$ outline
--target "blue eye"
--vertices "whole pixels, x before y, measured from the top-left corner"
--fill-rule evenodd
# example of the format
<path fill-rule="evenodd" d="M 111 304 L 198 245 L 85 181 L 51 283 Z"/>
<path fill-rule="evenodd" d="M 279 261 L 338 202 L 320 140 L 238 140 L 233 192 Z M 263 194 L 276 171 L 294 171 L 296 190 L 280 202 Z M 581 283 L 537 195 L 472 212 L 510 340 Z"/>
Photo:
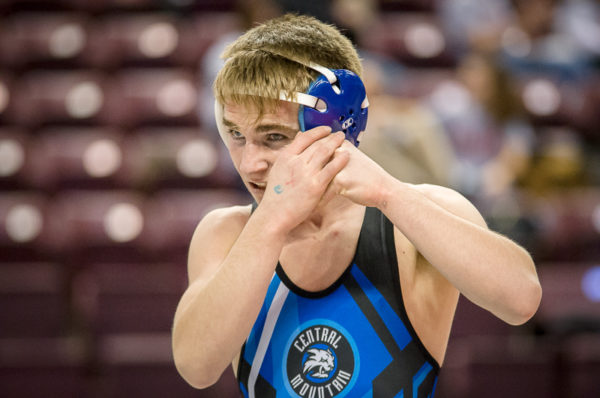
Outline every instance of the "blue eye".
<path fill-rule="evenodd" d="M 268 135 L 268 140 L 271 141 L 281 141 L 287 139 L 288 137 L 284 135 L 276 133 L 274 133 Z"/>
<path fill-rule="evenodd" d="M 244 136 L 238 131 L 234 130 L 230 130 L 227 132 L 231 135 L 232 139 L 236 140 L 240 140 L 244 139 Z"/>

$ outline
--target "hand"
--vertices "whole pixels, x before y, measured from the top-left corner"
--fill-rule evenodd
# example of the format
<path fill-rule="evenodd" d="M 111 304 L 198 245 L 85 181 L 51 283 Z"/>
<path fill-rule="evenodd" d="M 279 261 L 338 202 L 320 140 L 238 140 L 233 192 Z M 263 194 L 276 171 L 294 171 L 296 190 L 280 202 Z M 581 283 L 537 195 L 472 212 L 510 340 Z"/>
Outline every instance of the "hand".
<path fill-rule="evenodd" d="M 270 214 L 283 222 L 286 228 L 290 230 L 308 218 L 319 202 L 330 183 L 336 175 L 348 162 L 348 156 L 345 152 L 334 156 L 336 149 L 340 148 L 344 140 L 344 134 L 340 132 L 331 135 L 331 128 L 321 126 L 296 135 L 292 143 L 283 149 L 270 170 L 266 190 L 261 202 L 261 207 L 269 209 Z"/>
<path fill-rule="evenodd" d="M 370 207 L 381 207 L 384 190 L 390 182 L 392 178 L 384 169 L 348 141 L 345 141 L 335 152 L 334 159 L 339 156 L 347 156 L 350 158 L 344 168 L 336 175 L 328 189 L 326 196 L 338 194 L 346 197 L 356 203 Z"/>

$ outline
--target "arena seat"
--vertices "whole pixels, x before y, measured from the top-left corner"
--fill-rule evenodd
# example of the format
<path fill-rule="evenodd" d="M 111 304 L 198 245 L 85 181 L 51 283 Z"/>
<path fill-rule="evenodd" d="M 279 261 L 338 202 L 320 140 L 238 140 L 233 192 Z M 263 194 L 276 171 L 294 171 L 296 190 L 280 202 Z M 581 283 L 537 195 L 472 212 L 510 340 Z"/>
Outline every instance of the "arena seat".
<path fill-rule="evenodd" d="M 0 193 L 0 250 L 4 261 L 14 260 L 27 261 L 44 261 L 53 257 L 52 247 L 56 236 L 50 225 L 50 219 L 48 211 L 50 200 L 45 194 L 28 191 L 7 191 Z"/>
<path fill-rule="evenodd" d="M 89 329 L 96 336 L 124 333 L 166 333 L 170 331 L 177 304 L 187 284 L 187 280 L 184 263 L 137 263 L 115 262 L 113 263 L 89 263 L 84 265 L 76 277 L 73 288 L 76 308 L 82 314 Z"/>
<path fill-rule="evenodd" d="M 1 262 L 0 267 L 0 318 L 0 338 L 58 337 L 64 335 L 69 324 L 68 277 L 65 270 L 60 264 L 36 262 Z"/>
<path fill-rule="evenodd" d="M 13 101 L 14 81 L 12 74 L 4 70 L 0 69 L 0 122 L 10 120 L 13 118 L 12 114 L 14 111 Z"/>
<path fill-rule="evenodd" d="M 540 264 L 538 272 L 543 291 L 543 297 L 539 308 L 535 316 L 535 321 L 539 326 L 540 332 L 548 335 L 565 336 L 596 331 L 600 333 L 600 307 L 598 303 L 600 299 L 600 265 L 593 263 L 566 263 L 552 263 Z"/>
<path fill-rule="evenodd" d="M 194 24 L 196 32 L 195 37 L 195 44 L 198 48 L 199 56 L 204 56 L 206 52 L 212 44 L 222 36 L 226 35 L 227 33 L 240 31 L 242 22 L 237 14 L 226 10 L 223 12 L 217 12 L 208 10 L 203 12 L 199 12 L 194 15 Z M 199 5 L 204 2 L 209 3 L 213 0 L 203 0 L 195 3 Z"/>
<path fill-rule="evenodd" d="M 248 205 L 252 200 L 249 195 L 235 190 L 205 189 L 203 190 L 163 190 L 152 196 L 146 207 L 147 221 L 146 239 L 155 249 L 168 252 L 173 251 L 181 256 L 181 253 L 187 254 L 187 247 L 197 225 L 207 212 L 220 207 L 236 205 Z"/>
<path fill-rule="evenodd" d="M 120 98 L 119 105 L 122 111 L 115 109 L 113 114 L 121 125 L 133 128 L 154 123 L 172 125 L 180 125 L 193 126 L 198 124 L 198 118 L 196 114 L 198 95 L 196 82 L 192 71 L 184 68 L 134 68 L 130 69 L 123 69 L 114 79 L 118 87 Z"/>
<path fill-rule="evenodd" d="M 27 186 L 26 175 L 29 169 L 31 159 L 29 146 L 31 139 L 29 135 L 19 128 L 9 127 L 0 127 L 0 189 L 5 190 L 16 190 L 21 189 Z"/>
<path fill-rule="evenodd" d="M 571 337 L 566 343 L 564 349 L 565 367 L 568 373 L 566 390 L 570 396 L 579 397 L 593 397 L 600 396 L 600 384 L 597 377 L 600 373 L 600 333 L 587 333 L 577 336 Z"/>
<path fill-rule="evenodd" d="M 470 382 L 467 396 L 496 398 L 509 397 L 552 397 L 559 382 L 555 369 L 555 351 L 553 346 L 537 342 L 529 336 L 512 337 L 506 339 L 492 338 L 470 339 L 469 343 L 470 347 L 469 372 Z"/>
<path fill-rule="evenodd" d="M 101 396 L 136 397 L 157 397 L 175 396 L 179 397 L 232 398 L 241 398 L 231 367 L 227 368 L 218 383 L 207 389 L 197 390 L 188 385 L 177 372 L 172 358 L 171 343 L 171 337 L 169 333 L 155 333 L 153 334 L 122 334 L 107 336 L 100 341 L 99 346 L 100 380 Z"/>
<path fill-rule="evenodd" d="M 86 377 L 86 349 L 83 340 L 77 337 L 69 337 L 51 338 L 47 337 L 33 338 L 0 338 L 0 384 L 3 396 L 10 397 L 35 398 L 41 395 L 48 397 L 87 397 L 89 391 Z"/>
<path fill-rule="evenodd" d="M 600 230 L 600 225 L 597 219 L 600 211 L 600 190 L 593 187 L 581 187 L 583 188 L 564 189 L 533 201 L 528 210 L 535 218 L 539 226 L 538 241 L 540 242 L 539 255 L 546 261 L 563 261 L 567 262 L 580 261 L 584 262 L 596 259 L 600 253 L 600 247 L 598 243 L 598 234 Z M 559 170 L 561 160 L 559 156 L 556 160 L 548 159 L 547 164 L 548 169 Z M 544 174 L 539 174 L 537 181 L 542 181 Z M 552 183 L 551 179 L 546 183 Z"/>
<path fill-rule="evenodd" d="M 217 135 L 197 128 L 183 127 L 155 127 L 142 129 L 132 132 L 125 141 L 125 151 L 124 166 L 130 171 L 132 183 L 136 186 L 151 190 L 169 188 L 193 188 L 236 187 L 240 186 L 239 178 Z"/>
<path fill-rule="evenodd" d="M 123 133 L 113 128 L 64 126 L 66 127 L 52 127 L 39 130 L 32 148 L 32 154 L 38 163 L 43 163 L 44 169 L 39 166 L 34 186 L 52 191 L 73 188 L 96 188 L 100 189 L 115 188 L 127 188 L 129 179 L 124 163 L 126 155 L 123 151 Z"/>
<path fill-rule="evenodd" d="M 451 333 L 451 339 L 458 338 L 467 338 L 471 336 L 505 336 L 515 331 L 512 327 L 489 312 L 473 303 L 461 295 L 457 307 Z"/>
<path fill-rule="evenodd" d="M 452 66 L 455 61 L 447 46 L 440 23 L 429 13 L 409 13 L 391 12 L 380 15 L 378 23 L 368 30 L 368 34 L 361 38 L 361 43 L 365 49 L 393 57 L 407 66 L 431 67 L 445 67 Z"/>
<path fill-rule="evenodd" d="M 98 258 L 108 262 L 121 257 L 124 261 L 134 259 L 151 259 L 155 252 L 141 250 L 141 242 L 143 238 L 145 222 L 144 216 L 145 196 L 140 192 L 125 190 L 67 190 L 60 192 L 52 202 L 49 211 L 52 215 L 51 220 L 52 228 L 56 236 L 54 244 L 68 262 L 72 262 L 72 266 L 83 265 Z"/>
<path fill-rule="evenodd" d="M 94 39 L 96 46 L 103 52 L 103 56 L 99 58 L 98 64 L 114 67 L 137 65 L 147 66 L 154 65 L 175 66 L 173 65 L 195 67 L 200 57 L 201 46 L 197 44 L 194 24 L 191 18 L 178 18 L 172 14 L 162 13 L 139 13 L 106 14 L 98 24 L 97 35 Z"/>
<path fill-rule="evenodd" d="M 109 115 L 112 108 L 125 112 L 122 108 L 123 104 L 119 103 L 112 97 L 114 93 L 111 89 L 105 76 L 95 71 L 87 70 L 33 70 L 28 72 L 15 84 L 14 95 L 14 118 L 10 121 L 22 126 L 37 127 L 45 124 L 58 123 L 98 123 Z"/>
<path fill-rule="evenodd" d="M 67 67 L 85 64 L 85 60 L 91 50 L 89 43 L 88 17 L 84 14 L 79 12 L 66 12 L 22 12 L 13 14 L 4 19 L 0 41 L 0 47 L 2 51 L 1 62 L 6 66 L 17 68 L 45 67 L 50 65 Z"/>

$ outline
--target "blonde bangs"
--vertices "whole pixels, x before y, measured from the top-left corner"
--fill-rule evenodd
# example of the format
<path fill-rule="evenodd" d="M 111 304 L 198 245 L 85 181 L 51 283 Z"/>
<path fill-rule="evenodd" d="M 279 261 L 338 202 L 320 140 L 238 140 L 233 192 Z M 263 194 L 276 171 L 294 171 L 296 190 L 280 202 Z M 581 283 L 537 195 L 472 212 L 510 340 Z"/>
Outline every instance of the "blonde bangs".
<path fill-rule="evenodd" d="M 305 92 L 316 75 L 315 72 L 298 63 L 272 53 L 260 50 L 237 52 L 233 57 L 229 58 L 217 76 L 214 85 L 215 98 L 222 104 L 231 103 L 254 108 L 260 116 L 277 108 L 281 91 L 291 97 L 291 93 L 298 92 Z"/>

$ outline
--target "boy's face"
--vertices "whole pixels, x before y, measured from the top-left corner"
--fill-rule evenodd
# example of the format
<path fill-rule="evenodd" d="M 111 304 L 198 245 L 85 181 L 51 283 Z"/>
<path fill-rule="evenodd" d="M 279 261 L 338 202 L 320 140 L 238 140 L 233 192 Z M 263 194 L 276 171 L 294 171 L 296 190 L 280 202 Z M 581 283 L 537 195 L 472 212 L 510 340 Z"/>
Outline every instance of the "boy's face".
<path fill-rule="evenodd" d="M 257 120 L 257 111 L 240 105 L 231 104 L 225 105 L 223 111 L 223 124 L 226 130 L 225 142 L 235 167 L 247 188 L 256 201 L 260 202 L 264 194 L 270 169 L 280 153 L 282 148 L 289 145 L 299 131 L 298 114 L 298 105 L 290 102 L 280 101 L 277 109 L 264 114 L 261 118 Z"/>

